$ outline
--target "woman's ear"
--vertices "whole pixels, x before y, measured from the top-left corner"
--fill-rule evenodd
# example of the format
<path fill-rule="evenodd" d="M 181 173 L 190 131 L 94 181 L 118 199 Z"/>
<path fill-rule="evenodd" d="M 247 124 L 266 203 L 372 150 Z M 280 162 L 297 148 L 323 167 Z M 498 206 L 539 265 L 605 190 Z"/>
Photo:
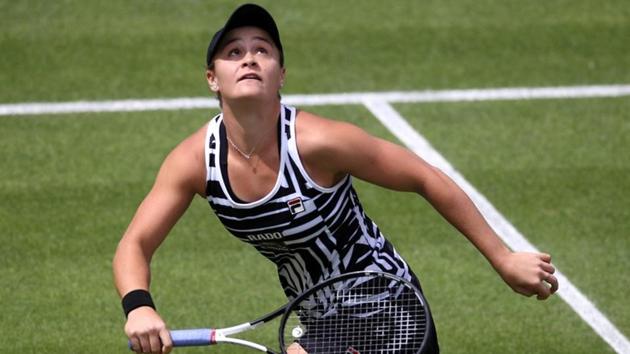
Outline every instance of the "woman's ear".
<path fill-rule="evenodd" d="M 283 67 L 281 69 L 280 87 L 281 89 L 284 86 L 285 82 L 286 73 L 286 69 Z"/>
<path fill-rule="evenodd" d="M 216 76 L 215 76 L 213 71 L 211 70 L 207 70 L 206 72 L 206 76 L 208 84 L 209 87 L 211 91 L 216 92 L 220 91 L 219 90 L 219 87 Z"/>

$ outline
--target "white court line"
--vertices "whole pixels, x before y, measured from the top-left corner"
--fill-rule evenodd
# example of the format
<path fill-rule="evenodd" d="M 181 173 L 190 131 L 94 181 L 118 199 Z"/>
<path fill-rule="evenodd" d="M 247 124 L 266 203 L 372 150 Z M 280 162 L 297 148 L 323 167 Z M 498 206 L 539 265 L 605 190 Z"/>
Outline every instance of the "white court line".
<path fill-rule="evenodd" d="M 413 151 L 435 166 L 439 168 L 451 177 L 469 196 L 480 210 L 489 223 L 511 249 L 521 251 L 540 252 L 473 186 L 422 136 L 387 102 L 382 100 L 366 100 L 364 103 L 371 113 L 402 142 Z M 575 287 L 563 273 L 556 269 L 555 275 L 561 286 L 557 294 L 619 354 L 630 354 L 630 342 L 594 305 L 590 300 Z"/>
<path fill-rule="evenodd" d="M 602 85 L 596 86 L 551 87 L 531 88 L 507 88 L 400 92 L 323 94 L 315 95 L 287 95 L 283 97 L 283 103 L 300 106 L 363 104 L 409 148 L 451 176 L 468 194 L 510 248 L 525 251 L 536 251 L 536 249 L 515 227 L 500 214 L 488 200 L 480 193 L 440 154 L 391 107 L 390 103 L 483 101 L 500 100 L 557 99 L 601 97 L 615 97 L 630 96 L 630 85 Z M 210 98 L 176 98 L 165 99 L 63 102 L 57 103 L 32 103 L 0 104 L 0 116 L 36 115 L 89 112 L 106 112 L 172 110 L 218 108 L 218 101 Z M 619 354 L 630 354 L 630 341 L 558 270 L 556 274 L 561 284 L 561 288 L 557 294 Z"/>
<path fill-rule="evenodd" d="M 394 92 L 349 93 L 301 95 L 287 95 L 283 97 L 283 103 L 300 106 L 361 104 L 366 101 L 380 100 L 392 103 L 415 102 L 446 102 L 469 101 L 546 99 L 586 98 L 595 97 L 618 97 L 630 95 L 630 85 L 603 85 L 599 86 L 539 87 L 479 89 L 453 90 Z M 170 110 L 215 108 L 219 107 L 217 100 L 212 98 L 190 97 L 192 98 L 150 99 L 97 101 L 58 102 L 0 104 L 0 116 L 15 115 L 35 115 L 92 112 L 112 112 L 135 111 Z"/>

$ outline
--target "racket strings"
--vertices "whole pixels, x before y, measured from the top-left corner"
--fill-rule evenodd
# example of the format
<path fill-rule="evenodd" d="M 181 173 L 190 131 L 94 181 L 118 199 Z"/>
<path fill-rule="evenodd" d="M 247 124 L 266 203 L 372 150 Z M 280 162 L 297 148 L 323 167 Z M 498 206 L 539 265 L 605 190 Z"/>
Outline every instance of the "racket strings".
<path fill-rule="evenodd" d="M 285 325 L 285 343 L 289 344 L 297 342 L 310 354 L 323 353 L 357 354 L 362 353 L 418 353 L 426 334 L 427 316 L 423 302 L 416 294 L 415 290 L 405 283 L 382 277 L 363 278 L 329 284 L 326 288 L 321 289 L 300 303 Z"/>

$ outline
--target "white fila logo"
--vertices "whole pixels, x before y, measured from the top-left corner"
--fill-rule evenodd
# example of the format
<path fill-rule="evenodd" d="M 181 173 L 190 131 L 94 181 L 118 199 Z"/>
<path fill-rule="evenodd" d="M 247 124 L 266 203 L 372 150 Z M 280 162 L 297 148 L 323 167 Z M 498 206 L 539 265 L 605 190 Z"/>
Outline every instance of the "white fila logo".
<path fill-rule="evenodd" d="M 305 211 L 305 208 L 301 198 L 297 197 L 287 202 L 287 204 L 292 215 L 293 214 L 294 215 Z"/>

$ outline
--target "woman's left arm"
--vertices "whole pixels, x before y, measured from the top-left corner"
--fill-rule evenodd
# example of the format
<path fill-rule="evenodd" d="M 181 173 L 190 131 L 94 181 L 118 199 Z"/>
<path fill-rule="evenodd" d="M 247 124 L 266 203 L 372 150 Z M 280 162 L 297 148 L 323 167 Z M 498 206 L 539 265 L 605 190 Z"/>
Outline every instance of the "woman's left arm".
<path fill-rule="evenodd" d="M 323 156 L 329 167 L 337 171 L 350 174 L 365 181 L 394 190 L 416 192 L 425 198 L 445 219 L 462 233 L 486 258 L 502 278 L 514 291 L 526 296 L 537 295 L 538 299 L 546 299 L 558 289 L 558 281 L 553 274 L 555 270 L 552 264 L 550 255 L 542 253 L 513 252 L 508 249 L 489 225 L 474 204 L 461 188 L 439 169 L 432 166 L 411 151 L 393 143 L 370 135 L 356 126 L 346 123 L 328 121 L 324 126 L 328 138 Z"/>

